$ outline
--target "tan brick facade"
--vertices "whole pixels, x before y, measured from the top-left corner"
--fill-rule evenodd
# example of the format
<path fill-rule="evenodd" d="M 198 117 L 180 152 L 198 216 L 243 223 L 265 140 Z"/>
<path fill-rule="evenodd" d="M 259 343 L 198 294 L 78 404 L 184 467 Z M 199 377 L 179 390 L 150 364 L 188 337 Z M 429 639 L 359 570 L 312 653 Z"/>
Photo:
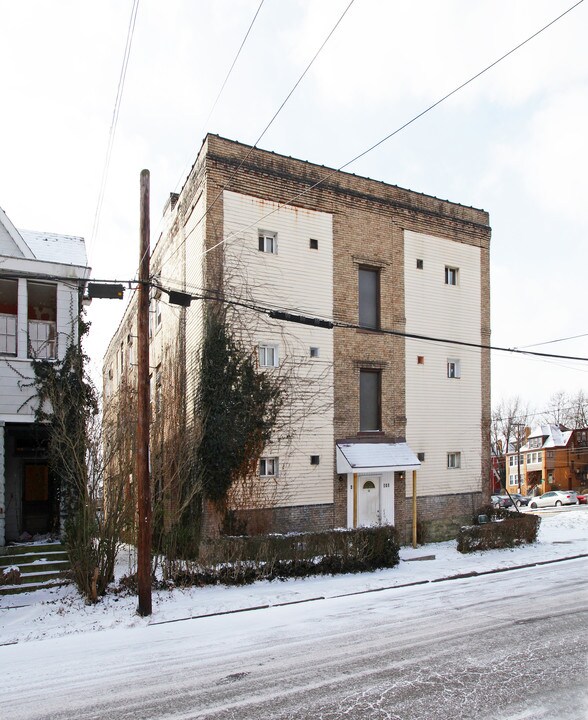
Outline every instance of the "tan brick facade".
<path fill-rule="evenodd" d="M 479 247 L 481 251 L 481 273 L 482 315 L 480 322 L 483 343 L 490 343 L 489 251 L 490 230 L 487 213 L 393 186 L 259 150 L 209 135 L 202 150 L 206 155 L 209 198 L 220 196 L 207 224 L 208 246 L 218 242 L 222 220 L 220 191 L 221 187 L 257 197 L 333 214 L 334 272 L 334 320 L 354 325 L 358 324 L 358 272 L 360 265 L 378 269 L 380 273 L 380 324 L 383 329 L 405 331 L 403 230 L 420 232 Z M 362 367 L 381 370 L 382 431 L 385 438 L 404 439 L 406 426 L 404 341 L 402 337 L 356 329 L 334 328 L 335 438 L 350 438 L 359 434 L 359 372 Z M 483 458 L 489 457 L 490 384 L 490 353 L 482 352 L 482 436 Z M 334 474 L 334 525 L 344 526 L 346 521 L 347 485 Z M 433 519 L 434 511 L 425 509 L 431 506 L 449 516 L 460 506 L 459 516 L 464 516 L 463 506 L 472 506 L 472 494 L 443 505 L 422 500 L 423 520 Z M 409 519 L 402 484 L 395 481 L 395 514 L 397 525 L 407 527 L 404 517 Z M 489 477 L 484 458 L 481 462 L 480 478 Z"/>
<path fill-rule="evenodd" d="M 209 290 L 223 291 L 223 243 L 226 234 L 223 225 L 223 191 L 227 190 L 264 200 L 331 214 L 333 218 L 333 296 L 333 319 L 340 324 L 358 325 L 358 273 L 360 266 L 378 270 L 380 286 L 380 327 L 389 331 L 403 333 L 406 327 L 404 292 L 404 233 L 408 230 L 480 248 L 481 334 L 482 344 L 490 341 L 489 255 L 490 229 L 486 212 L 364 178 L 260 150 L 208 134 L 177 202 L 171 236 L 180 232 L 201 196 L 208 210 L 202 221 L 205 228 L 205 247 L 212 250 L 206 255 L 205 285 Z M 333 332 L 334 369 L 334 439 L 363 437 L 359 432 L 359 373 L 362 368 L 379 370 L 381 379 L 381 439 L 404 439 L 406 434 L 405 340 L 401 335 L 336 326 Z M 485 349 L 481 355 L 482 453 L 479 490 L 450 500 L 419 499 L 423 522 L 463 515 L 485 490 L 480 479 L 489 477 L 486 458 L 490 459 L 490 353 Z M 273 509 L 276 529 L 307 529 L 314 523 L 321 526 L 344 526 L 346 522 L 348 483 L 342 481 L 333 467 L 333 505 L 299 506 Z M 410 528 L 410 503 L 405 496 L 404 482 L 398 473 L 394 483 L 396 525 L 406 538 Z"/>

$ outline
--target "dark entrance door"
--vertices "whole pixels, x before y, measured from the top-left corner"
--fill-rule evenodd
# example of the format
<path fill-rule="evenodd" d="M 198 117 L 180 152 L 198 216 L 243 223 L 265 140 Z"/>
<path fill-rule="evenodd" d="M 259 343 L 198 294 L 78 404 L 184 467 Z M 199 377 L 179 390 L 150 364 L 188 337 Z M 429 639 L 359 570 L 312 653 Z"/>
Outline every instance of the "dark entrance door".
<path fill-rule="evenodd" d="M 24 463 L 23 472 L 22 517 L 23 530 L 32 535 L 48 533 L 54 530 L 53 496 L 49 475 L 49 469 L 47 463 L 29 463 Z"/>

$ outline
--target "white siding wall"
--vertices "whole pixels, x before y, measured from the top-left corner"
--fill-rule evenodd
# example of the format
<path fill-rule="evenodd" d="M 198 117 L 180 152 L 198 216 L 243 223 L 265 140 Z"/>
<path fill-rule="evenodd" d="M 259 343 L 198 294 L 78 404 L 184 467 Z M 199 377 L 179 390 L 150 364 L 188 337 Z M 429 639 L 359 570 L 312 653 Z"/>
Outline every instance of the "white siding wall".
<path fill-rule="evenodd" d="M 330 214 L 289 207 L 278 209 L 277 203 L 224 191 L 225 280 L 228 294 L 234 298 L 309 316 L 332 319 L 333 278 L 332 218 Z M 282 418 L 287 423 L 290 439 L 277 441 L 265 450 L 264 455 L 278 455 L 280 459 L 280 491 L 278 503 L 283 506 L 329 503 L 333 502 L 334 439 L 333 434 L 333 338 L 331 330 L 271 320 L 260 313 L 238 311 L 234 316 L 244 340 L 254 349 L 260 344 L 274 344 L 279 346 L 279 367 L 271 371 L 291 377 L 293 389 Z M 277 233 L 278 250 L 276 254 L 260 252 L 258 246 L 258 230 Z M 320 455 L 320 465 L 310 465 L 310 455 Z M 319 348 L 319 358 L 310 358 L 310 346 Z M 318 251 L 309 247 L 310 238 L 318 240 Z"/>
<path fill-rule="evenodd" d="M 20 278 L 18 296 L 17 351 L 17 356 L 0 356 L 0 420 L 8 421 L 33 422 L 33 404 L 24 402 L 36 395 L 31 383 L 33 376 L 31 361 L 27 358 L 28 329 L 27 310 L 27 281 Z M 57 317 L 58 351 L 59 357 L 63 358 L 69 342 L 76 329 L 75 323 L 77 314 L 77 288 L 59 282 L 57 286 Z"/>
<path fill-rule="evenodd" d="M 186 285 L 187 291 L 196 294 L 203 289 L 205 284 L 204 277 L 205 257 L 204 257 L 206 221 L 204 217 L 204 199 L 206 195 L 206 188 L 204 187 L 202 194 L 193 207 L 178 237 L 178 242 L 182 244 L 185 249 L 186 267 Z M 186 314 L 186 352 L 188 395 L 190 399 L 189 406 L 191 408 L 195 390 L 195 384 L 198 379 L 198 374 L 195 370 L 196 358 L 199 354 L 202 342 L 203 334 L 204 301 L 195 300 L 191 305 Z"/>
<path fill-rule="evenodd" d="M 406 343 L 406 394 L 407 440 L 414 452 L 425 452 L 425 459 L 418 473 L 418 495 L 431 495 L 455 493 L 481 490 L 481 354 L 479 349 L 408 339 Z M 475 343 L 481 343 L 480 248 L 449 240 L 405 231 L 405 278 L 406 332 Z M 453 380 L 447 377 L 447 359 L 459 359 L 462 377 Z M 458 285 L 445 285 L 445 266 L 459 268 Z M 451 452 L 461 452 L 461 469 L 447 469 L 447 455 Z M 423 260 L 423 269 L 416 269 L 416 259 Z M 424 364 L 417 364 L 418 355 L 424 358 Z M 407 495 L 412 493 L 408 486 Z"/>

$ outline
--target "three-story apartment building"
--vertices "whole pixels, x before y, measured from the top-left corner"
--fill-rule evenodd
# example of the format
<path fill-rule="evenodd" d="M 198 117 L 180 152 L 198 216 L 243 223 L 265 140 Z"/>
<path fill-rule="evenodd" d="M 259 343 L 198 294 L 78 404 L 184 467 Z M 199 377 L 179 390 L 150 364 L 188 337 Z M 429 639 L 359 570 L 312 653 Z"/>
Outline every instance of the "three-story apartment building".
<path fill-rule="evenodd" d="M 152 298 L 151 361 L 154 394 L 162 375 L 169 371 L 169 350 L 173 347 L 186 371 L 187 421 L 198 377 L 193 364 L 202 342 L 205 314 L 212 297 L 229 304 L 234 331 L 256 354 L 260 370 L 286 374 L 290 380 L 287 407 L 290 428 L 266 446 L 257 471 L 259 485 L 273 488 L 266 512 L 275 530 L 300 530 L 384 523 L 396 524 L 404 537 L 411 537 L 412 493 L 416 486 L 418 521 L 431 537 L 443 537 L 468 517 L 486 490 L 489 467 L 490 368 L 489 253 L 490 231 L 487 212 L 208 135 L 180 194 L 172 194 L 164 212 L 164 229 L 153 250 L 151 268 L 158 282 Z M 111 397 L 128 373 L 128 353 L 133 341 L 136 308 L 132 301 L 104 359 L 105 396 Z M 168 290 L 192 294 L 190 307 L 174 305 Z M 289 321 L 284 312 L 319 321 L 315 325 Z"/>

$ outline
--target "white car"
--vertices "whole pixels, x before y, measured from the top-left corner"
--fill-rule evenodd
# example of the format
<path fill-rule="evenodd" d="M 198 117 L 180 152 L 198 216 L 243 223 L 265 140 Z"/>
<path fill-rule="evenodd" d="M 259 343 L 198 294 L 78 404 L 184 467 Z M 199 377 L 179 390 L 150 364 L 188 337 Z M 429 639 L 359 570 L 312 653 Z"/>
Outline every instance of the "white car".
<path fill-rule="evenodd" d="M 549 491 L 537 497 L 532 498 L 529 503 L 529 507 L 533 509 L 541 507 L 556 507 L 564 505 L 574 505 L 579 504 L 576 491 L 557 491 Z"/>

